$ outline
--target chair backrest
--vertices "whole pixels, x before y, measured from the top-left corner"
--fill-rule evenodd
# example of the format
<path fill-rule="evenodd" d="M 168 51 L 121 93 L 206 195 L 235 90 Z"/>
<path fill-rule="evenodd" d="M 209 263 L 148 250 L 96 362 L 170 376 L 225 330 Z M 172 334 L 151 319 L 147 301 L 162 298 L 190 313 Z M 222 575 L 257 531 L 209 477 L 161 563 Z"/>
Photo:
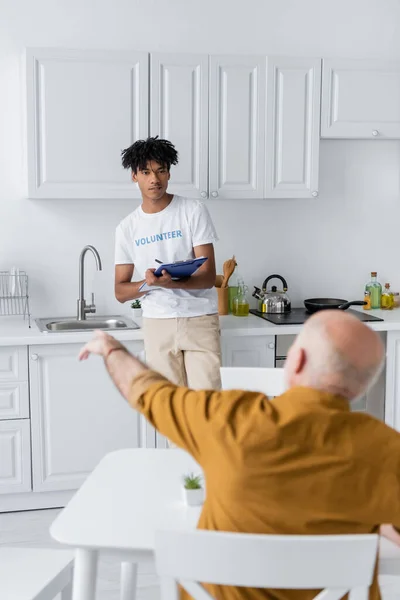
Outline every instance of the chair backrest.
<path fill-rule="evenodd" d="M 274 397 L 282 394 L 285 390 L 284 369 L 280 368 L 262 368 L 240 367 L 220 367 L 222 390 L 235 389 L 240 389 L 258 392 L 262 392 L 269 397 Z"/>
<path fill-rule="evenodd" d="M 177 600 L 177 584 L 182 585 L 195 600 L 209 600 L 210 596 L 199 583 L 277 589 L 324 589 L 317 597 L 321 600 L 338 600 L 353 589 L 358 600 L 367 600 L 369 587 L 372 582 L 378 547 L 378 535 L 326 535 L 314 536 L 282 535 L 262 535 L 205 531 L 159 531 L 156 535 L 156 567 L 161 580 L 162 600 Z"/>

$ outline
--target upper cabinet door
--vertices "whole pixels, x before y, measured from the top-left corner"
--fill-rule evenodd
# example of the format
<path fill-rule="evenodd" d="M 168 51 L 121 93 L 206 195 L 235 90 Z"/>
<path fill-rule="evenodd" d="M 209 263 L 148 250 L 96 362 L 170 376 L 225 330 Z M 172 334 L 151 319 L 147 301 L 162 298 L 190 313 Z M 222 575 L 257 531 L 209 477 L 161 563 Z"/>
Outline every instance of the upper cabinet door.
<path fill-rule="evenodd" d="M 127 51 L 121 52 L 101 51 L 73 51 L 49 49 L 29 49 L 27 53 L 27 97 L 28 175 L 29 198 L 131 198 L 139 195 L 139 190 L 131 183 L 130 172 L 122 170 L 120 152 L 136 140 L 148 136 L 148 54 Z"/>
<path fill-rule="evenodd" d="M 265 57 L 239 56 L 211 56 L 210 79 L 210 194 L 213 199 L 218 197 L 234 199 L 262 198 L 264 194 L 265 164 Z"/>
<path fill-rule="evenodd" d="M 323 60 L 323 78 L 321 136 L 327 138 L 356 138 L 373 139 L 400 138 L 400 63 L 387 61 L 354 60 L 340 59 L 338 60 Z"/>
<path fill-rule="evenodd" d="M 150 127 L 151 135 L 170 140 L 175 146 L 179 154 L 179 164 L 171 169 L 171 179 L 168 191 L 193 198 L 208 198 L 208 56 L 184 54 L 151 54 L 151 84 Z"/>
<path fill-rule="evenodd" d="M 267 58 L 267 109 L 266 142 L 266 198 L 301 198 L 316 197 L 318 193 L 320 118 L 321 60 L 300 58 Z"/>

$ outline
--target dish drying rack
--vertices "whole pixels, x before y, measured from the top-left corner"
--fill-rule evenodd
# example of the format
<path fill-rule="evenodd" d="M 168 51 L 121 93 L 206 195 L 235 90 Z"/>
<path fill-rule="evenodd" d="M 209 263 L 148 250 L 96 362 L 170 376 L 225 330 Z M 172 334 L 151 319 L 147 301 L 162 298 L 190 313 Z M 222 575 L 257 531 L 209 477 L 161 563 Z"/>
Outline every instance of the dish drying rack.
<path fill-rule="evenodd" d="M 28 282 L 28 277 L 25 271 L 20 270 L 14 274 L 12 271 L 0 271 L 0 316 L 13 316 L 20 315 L 27 319 L 29 327 L 31 327 L 31 318 L 29 305 Z"/>

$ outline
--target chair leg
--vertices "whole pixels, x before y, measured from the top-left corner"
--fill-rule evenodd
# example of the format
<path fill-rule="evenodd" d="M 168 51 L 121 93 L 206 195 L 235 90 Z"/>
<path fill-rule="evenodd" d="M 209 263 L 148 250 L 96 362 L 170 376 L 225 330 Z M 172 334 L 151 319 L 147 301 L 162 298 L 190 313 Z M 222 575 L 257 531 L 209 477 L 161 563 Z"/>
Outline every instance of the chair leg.
<path fill-rule="evenodd" d="M 137 563 L 126 562 L 122 562 L 121 567 L 121 577 L 120 596 L 120 600 L 135 600 L 136 596 L 137 584 Z"/>
<path fill-rule="evenodd" d="M 95 600 L 96 589 L 97 563 L 98 555 L 97 551 L 84 549 L 78 549 L 76 553 L 73 582 L 73 600 Z"/>

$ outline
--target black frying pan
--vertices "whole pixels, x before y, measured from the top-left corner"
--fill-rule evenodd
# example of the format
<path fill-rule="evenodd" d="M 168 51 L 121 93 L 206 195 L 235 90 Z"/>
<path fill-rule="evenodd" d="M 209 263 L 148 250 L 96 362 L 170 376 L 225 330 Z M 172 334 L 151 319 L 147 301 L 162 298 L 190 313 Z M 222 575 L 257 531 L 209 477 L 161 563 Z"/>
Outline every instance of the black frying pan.
<path fill-rule="evenodd" d="M 338 309 L 345 310 L 351 306 L 357 305 L 358 306 L 362 306 L 367 303 L 363 301 L 348 301 L 343 299 L 331 298 L 315 298 L 311 299 L 308 299 L 303 302 L 308 312 L 312 313 L 316 312 L 320 310 L 329 309 Z"/>

